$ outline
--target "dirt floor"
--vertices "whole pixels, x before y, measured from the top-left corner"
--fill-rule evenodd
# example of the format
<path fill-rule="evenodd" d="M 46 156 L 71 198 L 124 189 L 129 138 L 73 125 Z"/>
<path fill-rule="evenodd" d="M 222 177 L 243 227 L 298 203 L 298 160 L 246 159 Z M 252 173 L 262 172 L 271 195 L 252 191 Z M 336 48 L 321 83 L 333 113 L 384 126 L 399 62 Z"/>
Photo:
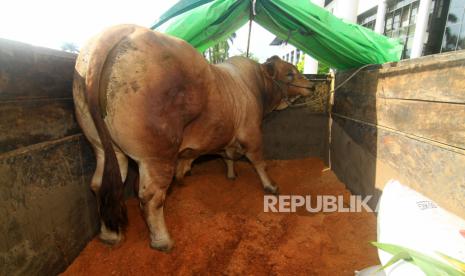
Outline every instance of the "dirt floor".
<path fill-rule="evenodd" d="M 361 269 L 378 263 L 376 250 L 368 242 L 376 240 L 376 219 L 372 213 L 309 213 L 304 210 L 291 214 L 263 213 L 263 194 L 259 180 L 251 165 L 245 162 L 236 162 L 237 179 L 233 181 L 225 179 L 225 167 L 222 161 L 218 159 L 198 164 L 192 169 L 192 176 L 186 176 L 184 186 L 175 186 L 167 199 L 165 213 L 168 227 L 176 243 L 172 252 L 167 254 L 150 249 L 148 231 L 140 212 L 137 200 L 133 199 L 128 200 L 129 224 L 124 242 L 113 249 L 94 238 L 62 275 L 249 275 L 354 275 L 354 270 Z M 315 158 L 287 161 L 268 161 L 270 176 L 280 185 L 280 194 L 319 195 L 342 195 L 346 196 L 350 194 L 330 170 L 326 170 L 321 160 Z"/>

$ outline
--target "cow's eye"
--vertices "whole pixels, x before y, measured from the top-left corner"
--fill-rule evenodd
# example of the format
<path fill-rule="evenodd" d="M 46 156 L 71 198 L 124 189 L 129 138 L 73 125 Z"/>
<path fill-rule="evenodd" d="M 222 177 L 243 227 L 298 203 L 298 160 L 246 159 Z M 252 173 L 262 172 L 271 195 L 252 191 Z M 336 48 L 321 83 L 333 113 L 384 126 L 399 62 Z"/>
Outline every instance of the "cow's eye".
<path fill-rule="evenodd" d="M 288 72 L 286 76 L 289 81 L 292 81 L 294 76 L 293 72 L 291 71 L 289 72 Z"/>

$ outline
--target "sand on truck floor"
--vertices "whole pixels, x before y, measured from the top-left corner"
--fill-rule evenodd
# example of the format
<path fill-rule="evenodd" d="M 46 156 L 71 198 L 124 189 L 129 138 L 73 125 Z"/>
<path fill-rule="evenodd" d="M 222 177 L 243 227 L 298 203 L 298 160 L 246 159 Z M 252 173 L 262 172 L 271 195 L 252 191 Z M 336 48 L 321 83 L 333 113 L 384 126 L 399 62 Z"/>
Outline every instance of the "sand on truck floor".
<path fill-rule="evenodd" d="M 250 164 L 245 162 L 236 162 L 237 179 L 233 181 L 225 179 L 225 167 L 222 160 L 217 159 L 195 165 L 192 170 L 192 175 L 186 177 L 183 186 L 176 185 L 167 198 L 165 209 L 165 217 L 172 237 L 176 243 L 171 253 L 162 253 L 149 248 L 149 234 L 143 219 L 136 199 L 128 200 L 129 225 L 125 234 L 125 239 L 119 246 L 112 248 L 102 243 L 95 237 L 62 275 L 250 275 L 353 275 L 354 271 L 378 263 L 376 250 L 368 242 L 376 240 L 376 220 L 373 213 L 311 213 L 301 210 L 296 213 L 263 213 L 263 193 L 258 177 Z M 330 170 L 326 170 L 322 161 L 315 158 L 268 162 L 269 175 L 280 185 L 280 195 L 343 195 L 347 198 L 350 194 Z"/>

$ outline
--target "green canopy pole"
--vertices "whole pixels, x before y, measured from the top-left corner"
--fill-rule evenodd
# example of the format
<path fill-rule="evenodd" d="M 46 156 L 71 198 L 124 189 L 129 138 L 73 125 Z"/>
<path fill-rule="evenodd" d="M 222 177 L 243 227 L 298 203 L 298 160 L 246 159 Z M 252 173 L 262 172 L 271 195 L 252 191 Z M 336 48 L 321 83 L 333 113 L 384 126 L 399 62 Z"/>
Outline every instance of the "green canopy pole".
<path fill-rule="evenodd" d="M 246 57 L 249 58 L 249 54 L 250 42 L 251 34 L 252 24 L 253 18 L 255 14 L 255 4 L 256 0 L 251 0 L 250 12 L 249 17 L 249 24 L 248 37 L 247 44 Z"/>

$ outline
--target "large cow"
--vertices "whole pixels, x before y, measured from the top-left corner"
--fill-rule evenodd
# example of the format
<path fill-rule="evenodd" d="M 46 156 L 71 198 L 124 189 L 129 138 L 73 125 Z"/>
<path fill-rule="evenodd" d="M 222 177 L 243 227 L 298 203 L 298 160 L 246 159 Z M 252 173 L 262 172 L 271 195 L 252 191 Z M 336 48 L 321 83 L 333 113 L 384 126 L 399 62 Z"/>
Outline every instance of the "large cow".
<path fill-rule="evenodd" d="M 288 102 L 296 97 L 310 94 L 312 84 L 297 71 L 296 67 L 275 57 L 262 64 L 240 57 L 232 58 L 220 65 L 210 65 L 199 52 L 184 41 L 142 27 L 131 25 L 120 25 L 108 29 L 91 40 L 82 50 L 77 60 L 73 88 L 77 119 L 85 135 L 92 145 L 97 159 L 96 169 L 90 186 L 97 195 L 101 224 L 100 240 L 113 244 L 120 241 L 127 218 L 122 191 L 127 172 L 129 157 L 137 162 L 140 176 L 138 194 L 150 231 L 151 247 L 160 250 L 170 250 L 173 244 L 164 222 L 163 208 L 166 192 L 175 175 L 179 181 L 189 169 L 192 162 L 198 156 L 209 153 L 221 153 L 226 159 L 229 177 L 234 177 L 232 157 L 238 153 L 244 154 L 254 166 L 266 192 L 277 193 L 277 187 L 267 175 L 262 154 L 261 122 L 264 115 L 276 109 L 286 108 Z"/>

